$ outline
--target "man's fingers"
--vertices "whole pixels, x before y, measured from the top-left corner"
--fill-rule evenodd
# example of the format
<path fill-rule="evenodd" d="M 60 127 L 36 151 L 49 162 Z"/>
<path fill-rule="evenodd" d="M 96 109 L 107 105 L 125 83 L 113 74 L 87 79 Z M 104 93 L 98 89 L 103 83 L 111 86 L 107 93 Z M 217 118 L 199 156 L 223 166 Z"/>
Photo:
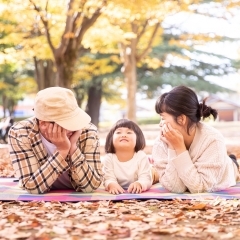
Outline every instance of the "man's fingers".
<path fill-rule="evenodd" d="M 61 133 L 60 131 L 61 136 L 65 137 L 66 136 L 67 138 L 67 130 L 59 126 L 61 129 L 60 128 Z"/>
<path fill-rule="evenodd" d="M 55 124 L 53 123 L 49 123 L 47 129 L 46 133 L 49 135 L 52 135 L 53 129 Z"/>
<path fill-rule="evenodd" d="M 53 131 L 50 131 L 54 134 L 56 134 L 58 131 L 58 125 L 55 123 L 51 123 L 50 122 L 49 127 L 48 129 Z"/>
<path fill-rule="evenodd" d="M 59 125 L 55 124 L 53 125 L 58 125 L 56 127 L 57 132 L 56 133 L 57 138 L 60 138 L 62 135 L 62 129 Z M 56 126 L 54 126 L 54 127 L 55 127 Z"/>

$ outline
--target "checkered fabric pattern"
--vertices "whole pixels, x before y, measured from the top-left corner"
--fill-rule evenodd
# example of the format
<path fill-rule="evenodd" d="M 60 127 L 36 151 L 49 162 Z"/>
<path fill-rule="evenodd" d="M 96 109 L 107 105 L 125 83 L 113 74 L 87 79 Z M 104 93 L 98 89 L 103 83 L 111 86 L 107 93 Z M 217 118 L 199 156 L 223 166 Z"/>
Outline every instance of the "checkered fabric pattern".
<path fill-rule="evenodd" d="M 57 151 L 51 156 L 49 156 L 42 143 L 36 118 L 31 118 L 18 122 L 10 129 L 9 134 L 10 155 L 12 160 L 14 170 L 16 171 L 16 176 L 19 178 L 21 186 L 29 192 L 37 194 L 47 192 L 49 191 L 53 183 L 64 171 L 69 170 L 69 175 L 71 183 L 76 191 L 87 192 L 91 192 L 99 187 L 102 181 L 102 175 L 99 146 L 99 139 L 97 133 L 97 128 L 93 124 L 88 128 L 83 130 L 78 142 L 78 148 L 71 157 L 67 157 L 66 162 Z"/>

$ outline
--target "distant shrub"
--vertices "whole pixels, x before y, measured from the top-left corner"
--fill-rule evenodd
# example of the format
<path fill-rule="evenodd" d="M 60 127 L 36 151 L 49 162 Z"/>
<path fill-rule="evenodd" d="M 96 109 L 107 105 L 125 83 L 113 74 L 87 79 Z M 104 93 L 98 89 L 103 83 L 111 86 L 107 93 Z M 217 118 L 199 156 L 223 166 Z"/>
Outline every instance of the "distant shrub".
<path fill-rule="evenodd" d="M 139 118 L 137 119 L 137 123 L 140 125 L 144 125 L 155 124 L 159 124 L 160 120 L 160 117 L 158 116 L 154 117 L 148 118 Z"/>

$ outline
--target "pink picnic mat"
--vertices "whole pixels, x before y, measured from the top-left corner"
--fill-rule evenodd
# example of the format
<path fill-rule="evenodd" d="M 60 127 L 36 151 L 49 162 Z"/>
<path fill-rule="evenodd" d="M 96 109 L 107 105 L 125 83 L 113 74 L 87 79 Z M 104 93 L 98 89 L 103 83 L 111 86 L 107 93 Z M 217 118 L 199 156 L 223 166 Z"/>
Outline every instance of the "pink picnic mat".
<path fill-rule="evenodd" d="M 236 186 L 217 192 L 209 193 L 189 194 L 191 193 L 178 194 L 172 193 L 165 189 L 160 184 L 156 184 L 152 186 L 149 190 L 143 193 L 139 194 L 132 194 L 126 193 L 117 195 L 113 195 L 107 192 L 102 188 L 98 188 L 95 192 L 91 193 L 81 193 L 70 190 L 56 190 L 43 194 L 30 194 L 25 190 L 18 187 L 18 183 L 10 179 L 5 180 L 1 178 L 0 185 L 0 201 L 13 201 L 11 200 L 20 201 L 48 201 L 71 202 L 88 201 L 109 200 L 118 201 L 122 200 L 137 199 L 173 199 L 177 198 L 184 199 L 199 199 L 197 200 L 206 199 L 222 198 L 229 199 L 240 199 L 240 181 Z"/>

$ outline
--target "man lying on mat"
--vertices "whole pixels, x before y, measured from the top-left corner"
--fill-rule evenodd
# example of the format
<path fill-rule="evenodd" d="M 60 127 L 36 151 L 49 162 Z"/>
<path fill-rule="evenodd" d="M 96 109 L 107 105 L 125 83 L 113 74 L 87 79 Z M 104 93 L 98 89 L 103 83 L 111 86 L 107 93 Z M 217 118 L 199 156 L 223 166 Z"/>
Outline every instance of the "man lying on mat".
<path fill-rule="evenodd" d="M 192 193 L 218 191 L 229 187 L 235 185 L 239 175 L 237 162 L 233 160 L 228 156 L 223 136 L 214 128 L 205 123 L 199 121 L 212 115 L 214 119 L 217 117 L 217 111 L 206 105 L 205 102 L 199 104 L 197 96 L 191 89 L 183 86 L 178 86 L 171 90 L 171 91 L 160 96 L 155 105 L 156 112 L 161 115 L 160 130 L 160 134 L 153 147 L 152 154 L 153 160 L 160 177 L 160 183 L 171 192 L 181 193 L 188 190 Z"/>
<path fill-rule="evenodd" d="M 35 99 L 34 106 L 34 117 L 19 122 L 12 126 L 9 132 L 9 136 L 10 154 L 16 175 L 19 179 L 20 185 L 30 193 L 43 193 L 53 189 L 73 189 L 77 191 L 87 192 L 91 192 L 100 186 L 102 179 L 101 163 L 100 159 L 99 142 L 96 126 L 90 123 L 91 119 L 89 115 L 79 108 L 76 100 L 72 91 L 68 89 L 59 87 L 51 87 L 38 92 Z"/>

